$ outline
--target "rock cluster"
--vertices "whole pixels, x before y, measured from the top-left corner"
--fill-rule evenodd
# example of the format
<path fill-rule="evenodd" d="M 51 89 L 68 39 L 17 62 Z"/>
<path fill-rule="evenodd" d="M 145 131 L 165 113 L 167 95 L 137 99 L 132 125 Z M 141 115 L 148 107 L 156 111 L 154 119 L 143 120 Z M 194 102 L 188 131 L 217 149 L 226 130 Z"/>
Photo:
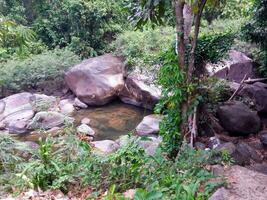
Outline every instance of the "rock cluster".
<path fill-rule="evenodd" d="M 139 77 L 135 76 L 131 76 L 125 77 L 124 65 L 123 61 L 119 58 L 110 54 L 105 54 L 105 55 L 85 60 L 81 63 L 75 66 L 68 71 L 65 76 L 65 80 L 67 84 L 71 90 L 77 97 L 75 104 L 80 107 L 85 107 L 80 103 L 84 103 L 88 105 L 103 105 L 108 103 L 115 98 L 119 97 L 123 102 L 150 109 L 153 109 L 154 105 L 159 101 L 160 95 L 160 90 L 153 86 L 148 85 Z M 79 99 L 82 102 L 78 102 Z"/>

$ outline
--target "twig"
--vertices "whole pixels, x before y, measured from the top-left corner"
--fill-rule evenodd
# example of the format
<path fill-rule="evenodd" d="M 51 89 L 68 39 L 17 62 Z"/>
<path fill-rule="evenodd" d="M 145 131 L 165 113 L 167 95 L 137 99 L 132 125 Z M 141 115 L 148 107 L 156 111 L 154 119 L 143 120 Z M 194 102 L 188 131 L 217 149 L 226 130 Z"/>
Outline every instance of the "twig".
<path fill-rule="evenodd" d="M 246 73 L 244 77 L 240 83 L 239 87 L 237 88 L 233 94 L 229 99 L 228 101 L 231 101 L 239 91 L 243 84 L 247 76 L 247 75 Z"/>
<path fill-rule="evenodd" d="M 198 106 L 194 107 L 194 110 L 192 122 L 192 127 L 190 133 L 191 131 L 190 142 L 191 147 L 193 147 L 194 141 L 194 140 L 197 136 L 197 107 Z"/>
<path fill-rule="evenodd" d="M 244 83 L 249 83 L 247 84 L 258 82 L 263 82 L 267 81 L 267 78 L 258 78 L 254 79 L 249 79 L 244 81 Z"/>

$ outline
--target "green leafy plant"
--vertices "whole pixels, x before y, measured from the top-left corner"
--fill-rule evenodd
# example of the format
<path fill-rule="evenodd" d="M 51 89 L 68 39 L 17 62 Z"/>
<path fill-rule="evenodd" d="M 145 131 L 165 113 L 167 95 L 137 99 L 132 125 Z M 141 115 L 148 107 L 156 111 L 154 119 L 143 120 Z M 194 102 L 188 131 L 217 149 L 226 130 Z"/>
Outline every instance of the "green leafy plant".
<path fill-rule="evenodd" d="M 63 75 L 66 70 L 76 64 L 80 61 L 79 57 L 67 49 L 57 49 L 45 52 L 41 54 L 32 56 L 25 60 L 11 60 L 6 63 L 0 63 L 0 73 L 1 75 L 0 80 L 3 92 L 7 91 L 16 92 L 23 90 L 48 88 L 49 85 L 52 90 L 62 85 L 64 76 Z"/>
<path fill-rule="evenodd" d="M 117 36 L 116 40 L 112 43 L 110 48 L 118 55 L 123 56 L 127 65 L 130 69 L 135 68 L 139 68 L 143 73 L 158 70 L 158 63 L 159 65 L 158 58 L 161 53 L 168 49 L 170 45 L 174 40 L 174 29 L 171 27 L 163 27 L 163 26 L 155 29 L 147 28 L 142 29 L 144 30 L 139 30 L 133 31 L 131 30 L 123 32 Z"/>

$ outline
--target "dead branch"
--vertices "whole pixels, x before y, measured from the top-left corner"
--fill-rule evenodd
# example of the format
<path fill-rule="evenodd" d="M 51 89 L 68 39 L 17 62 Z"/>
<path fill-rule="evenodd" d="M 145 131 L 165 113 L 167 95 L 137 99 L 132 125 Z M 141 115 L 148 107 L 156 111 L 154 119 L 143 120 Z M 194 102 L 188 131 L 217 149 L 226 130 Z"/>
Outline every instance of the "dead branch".
<path fill-rule="evenodd" d="M 249 79 L 244 81 L 244 83 L 245 83 L 249 84 L 257 82 L 263 82 L 267 81 L 267 78 L 258 78 L 254 79 Z"/>
<path fill-rule="evenodd" d="M 229 99 L 228 101 L 230 101 L 234 98 L 241 88 L 242 87 L 247 76 L 247 74 L 245 74 L 245 75 L 241 82 L 240 83 L 239 87 L 237 88 L 233 94 Z"/>

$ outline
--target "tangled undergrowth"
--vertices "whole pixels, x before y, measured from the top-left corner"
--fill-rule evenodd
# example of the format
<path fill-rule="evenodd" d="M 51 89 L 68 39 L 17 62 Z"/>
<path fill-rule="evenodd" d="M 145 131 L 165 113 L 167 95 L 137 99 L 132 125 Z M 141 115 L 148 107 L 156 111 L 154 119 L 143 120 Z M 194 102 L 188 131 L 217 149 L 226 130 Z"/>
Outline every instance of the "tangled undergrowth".
<path fill-rule="evenodd" d="M 80 189 L 88 187 L 92 188 L 92 192 L 87 199 L 95 199 L 100 197 L 104 199 L 127 199 L 121 194 L 129 189 L 136 189 L 136 191 L 134 199 L 195 199 L 207 199 L 212 191 L 217 187 L 224 183 L 220 181 L 210 182 L 213 176 L 207 169 L 214 161 L 214 153 L 203 151 L 198 151 L 183 145 L 177 157 L 173 161 L 164 156 L 159 148 L 154 156 L 149 156 L 145 154 L 143 149 L 138 145 L 139 138 L 133 136 L 129 136 L 126 143 L 115 153 L 108 155 L 102 155 L 96 154 L 90 144 L 79 140 L 69 127 L 65 134 L 57 138 L 47 138 L 39 142 L 39 148 L 35 150 L 31 149 L 19 142 L 7 136 L 1 137 L 0 141 L 1 149 L 1 154 L 0 167 L 1 165 L 0 189 L 14 194 L 18 194 L 29 189 L 42 189 L 43 191 L 53 189 L 58 189 L 67 194 L 72 187 L 79 185 Z"/>

